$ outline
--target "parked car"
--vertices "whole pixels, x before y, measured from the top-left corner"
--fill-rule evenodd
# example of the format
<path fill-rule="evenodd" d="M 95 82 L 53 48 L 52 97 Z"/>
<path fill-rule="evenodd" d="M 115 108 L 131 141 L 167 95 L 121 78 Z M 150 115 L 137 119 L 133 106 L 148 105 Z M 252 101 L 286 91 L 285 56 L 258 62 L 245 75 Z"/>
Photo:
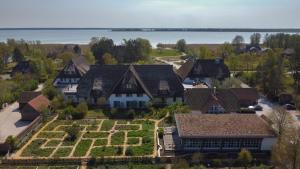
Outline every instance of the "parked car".
<path fill-rule="evenodd" d="M 285 104 L 283 107 L 287 110 L 296 110 L 296 109 L 295 105 L 291 104 Z"/>
<path fill-rule="evenodd" d="M 251 110 L 260 111 L 264 110 L 263 109 L 263 107 L 259 105 L 253 105 L 255 106 L 251 106 L 247 107 Z"/>

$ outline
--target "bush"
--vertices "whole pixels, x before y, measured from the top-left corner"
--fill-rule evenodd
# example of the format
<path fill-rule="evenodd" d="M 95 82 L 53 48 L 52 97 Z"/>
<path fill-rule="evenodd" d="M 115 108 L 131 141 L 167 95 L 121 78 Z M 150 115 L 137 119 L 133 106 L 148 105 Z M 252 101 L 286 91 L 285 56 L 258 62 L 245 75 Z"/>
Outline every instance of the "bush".
<path fill-rule="evenodd" d="M 86 102 L 81 102 L 77 105 L 76 109 L 78 113 L 79 112 L 85 114 L 88 112 L 88 106 Z"/>
<path fill-rule="evenodd" d="M 77 137 L 80 131 L 80 126 L 77 124 L 73 124 L 72 126 L 67 128 L 66 131 L 66 132 L 68 135 L 68 139 L 72 141 L 76 140 Z"/>
<path fill-rule="evenodd" d="M 128 156 L 133 156 L 133 152 L 132 148 L 128 147 L 125 152 L 125 155 Z"/>
<path fill-rule="evenodd" d="M 159 128 L 158 131 L 158 136 L 161 140 L 163 138 L 163 134 L 164 134 L 163 128 Z"/>

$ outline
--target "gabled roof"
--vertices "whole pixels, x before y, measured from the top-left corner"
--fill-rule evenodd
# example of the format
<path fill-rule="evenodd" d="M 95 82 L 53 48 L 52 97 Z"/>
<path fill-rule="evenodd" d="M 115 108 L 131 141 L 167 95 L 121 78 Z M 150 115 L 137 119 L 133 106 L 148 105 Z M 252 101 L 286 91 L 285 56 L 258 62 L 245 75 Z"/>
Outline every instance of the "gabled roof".
<path fill-rule="evenodd" d="M 41 95 L 41 92 L 26 91 L 22 93 L 21 92 L 20 98 L 19 96 L 18 102 L 22 104 L 27 103 L 38 96 Z"/>
<path fill-rule="evenodd" d="M 209 77 L 213 78 L 222 79 L 229 77 L 230 77 L 230 72 L 228 68 L 224 63 L 222 59 L 201 59 L 193 60 L 195 59 L 190 59 L 180 67 L 177 71 L 177 73 L 180 77 L 183 80 L 188 77 L 193 78 L 204 78 Z"/>
<path fill-rule="evenodd" d="M 86 59 L 83 55 L 81 55 L 73 57 L 71 61 L 72 61 L 72 62 L 78 70 L 80 74 L 80 75 L 84 75 L 89 69 L 90 68 L 90 64 L 88 63 Z"/>
<path fill-rule="evenodd" d="M 88 71 L 90 66 L 88 62 L 87 61 L 84 56 L 80 55 L 72 58 L 64 67 L 60 72 L 56 78 L 72 78 L 81 77 Z M 77 74 L 70 74 L 66 73 L 66 70 L 72 68 L 73 68 L 73 65 L 76 73 Z"/>
<path fill-rule="evenodd" d="M 22 61 L 20 62 L 13 68 L 12 73 L 13 75 L 18 72 L 23 73 L 32 73 L 33 71 L 33 70 L 30 65 L 30 61 Z"/>
<path fill-rule="evenodd" d="M 230 113 L 231 112 L 235 112 L 239 111 L 241 106 L 240 104 L 241 102 L 246 100 L 250 100 L 254 102 L 258 100 L 258 93 L 256 89 L 252 88 L 240 88 L 220 89 L 216 89 L 216 91 L 213 90 L 215 89 L 209 88 L 196 88 L 192 89 L 187 89 L 185 93 L 185 103 L 193 110 L 199 110 L 203 113 L 207 113 L 209 109 L 210 106 L 217 104 L 224 108 L 226 112 Z"/>
<path fill-rule="evenodd" d="M 139 85 L 150 98 L 155 97 L 159 95 L 159 89 L 161 81 L 166 81 L 169 85 L 170 90 L 169 95 L 172 96 L 182 96 L 184 90 L 182 84 L 173 70 L 173 67 L 170 65 L 93 65 L 84 77 L 80 80 L 79 85 L 77 89 L 78 95 L 82 97 L 89 97 L 92 91 L 97 91 L 97 93 L 103 95 L 107 97 L 116 90 L 117 86 L 121 83 L 124 78 L 130 74 L 135 78 Z"/>
<path fill-rule="evenodd" d="M 30 106 L 38 112 L 42 112 L 44 108 L 46 108 L 50 105 L 50 101 L 44 96 L 42 95 L 40 95 L 36 97 L 35 98 L 28 102 L 29 107 Z"/>
<path fill-rule="evenodd" d="M 109 94 L 110 94 L 114 93 L 115 89 L 118 85 L 123 85 L 121 84 L 120 84 L 124 78 L 129 77 L 127 76 L 133 75 L 133 76 L 137 81 L 138 83 L 146 94 L 151 98 L 153 98 L 152 94 L 150 92 L 144 83 L 139 76 L 139 75 L 136 71 L 133 65 L 130 65 L 126 72 L 124 73 L 123 77 L 120 78 L 119 82 L 115 84 L 115 85 L 111 90 Z"/>
<path fill-rule="evenodd" d="M 255 138 L 276 137 L 274 130 L 262 119 L 255 114 L 217 114 L 219 115 L 211 114 L 194 114 L 188 113 L 190 114 L 175 114 L 175 118 L 179 136 L 183 138 Z"/>

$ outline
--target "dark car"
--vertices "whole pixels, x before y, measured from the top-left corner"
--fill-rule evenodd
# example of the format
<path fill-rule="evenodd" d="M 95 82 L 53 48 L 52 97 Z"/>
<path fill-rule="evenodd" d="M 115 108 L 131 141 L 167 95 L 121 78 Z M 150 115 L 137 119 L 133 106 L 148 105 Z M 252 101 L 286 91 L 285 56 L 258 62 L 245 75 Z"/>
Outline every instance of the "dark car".
<path fill-rule="evenodd" d="M 295 105 L 289 104 L 285 104 L 283 107 L 287 110 L 296 110 L 296 109 Z"/>
<path fill-rule="evenodd" d="M 255 106 L 251 106 L 247 107 L 251 110 L 260 111 L 264 110 L 263 109 L 263 107 L 259 105 L 253 105 Z"/>

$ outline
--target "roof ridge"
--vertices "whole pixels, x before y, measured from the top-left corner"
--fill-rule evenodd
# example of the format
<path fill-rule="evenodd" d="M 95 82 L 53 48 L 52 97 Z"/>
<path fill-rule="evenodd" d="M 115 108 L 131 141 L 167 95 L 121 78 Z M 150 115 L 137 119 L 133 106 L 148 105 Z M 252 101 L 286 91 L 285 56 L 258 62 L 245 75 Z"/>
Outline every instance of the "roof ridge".
<path fill-rule="evenodd" d="M 131 65 L 130 64 L 129 69 L 133 74 L 141 85 L 142 87 L 145 91 L 150 97 L 151 98 L 153 98 L 152 94 L 150 92 L 140 77 L 136 71 L 133 65 Z"/>

